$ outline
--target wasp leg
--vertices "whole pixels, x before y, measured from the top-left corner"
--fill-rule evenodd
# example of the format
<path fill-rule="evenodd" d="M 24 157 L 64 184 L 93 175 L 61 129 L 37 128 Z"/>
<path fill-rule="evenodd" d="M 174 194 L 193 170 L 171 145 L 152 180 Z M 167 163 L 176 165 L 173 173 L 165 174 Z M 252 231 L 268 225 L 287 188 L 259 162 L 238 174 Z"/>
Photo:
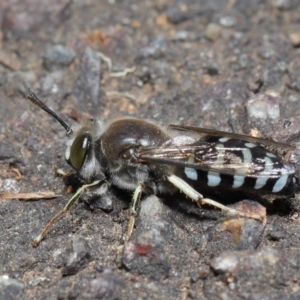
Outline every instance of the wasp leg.
<path fill-rule="evenodd" d="M 84 202 L 91 208 L 92 208 L 95 204 L 97 208 L 100 208 L 106 211 L 108 211 L 112 210 L 113 206 L 112 196 L 110 192 L 110 184 L 107 182 L 103 182 L 100 186 L 91 187 L 82 194 L 80 198 Z"/>
<path fill-rule="evenodd" d="M 127 232 L 125 238 L 125 242 L 128 241 L 132 234 L 135 223 L 135 217 L 137 214 L 137 209 L 139 202 L 140 202 L 143 190 L 143 186 L 141 182 L 136 188 L 134 191 L 132 199 L 132 203 L 130 209 L 130 217 L 128 225 Z"/>
<path fill-rule="evenodd" d="M 203 196 L 195 190 L 188 184 L 183 180 L 175 175 L 170 175 L 166 177 L 172 184 L 185 194 L 199 205 L 206 204 L 213 206 L 222 210 L 228 213 L 232 216 L 236 216 L 255 219 L 260 221 L 264 219 L 261 215 L 243 212 L 237 211 L 239 210 L 232 209 L 213 200 L 208 198 L 203 198 Z"/>
<path fill-rule="evenodd" d="M 84 185 L 76 191 L 76 192 L 70 199 L 62 210 L 58 213 L 51 219 L 48 222 L 44 228 L 38 236 L 34 239 L 33 238 L 32 245 L 35 247 L 37 247 L 40 243 L 49 229 L 56 220 L 62 215 L 68 211 L 71 206 L 75 201 L 83 192 L 85 190 L 97 185 L 102 182 L 102 180 L 99 180 L 95 181 L 93 183 Z"/>

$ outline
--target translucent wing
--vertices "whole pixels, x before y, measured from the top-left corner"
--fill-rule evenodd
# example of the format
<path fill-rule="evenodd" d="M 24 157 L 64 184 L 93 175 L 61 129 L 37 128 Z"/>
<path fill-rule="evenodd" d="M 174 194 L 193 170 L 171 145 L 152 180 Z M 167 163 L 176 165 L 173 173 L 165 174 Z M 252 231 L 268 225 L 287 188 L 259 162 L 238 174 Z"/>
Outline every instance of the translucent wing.
<path fill-rule="evenodd" d="M 218 142 L 197 141 L 187 145 L 183 142 L 176 145 L 171 141 L 167 144 L 149 148 L 142 148 L 138 150 L 137 155 L 139 162 L 154 162 L 162 164 L 173 165 L 192 168 L 198 170 L 209 171 L 213 171 L 224 174 L 234 175 L 238 174 L 249 177 L 263 177 L 276 178 L 282 175 L 283 169 L 285 174 L 289 175 L 294 173 L 294 169 L 284 162 L 281 158 L 261 147 L 257 145 L 244 140 L 236 139 L 224 139 Z"/>

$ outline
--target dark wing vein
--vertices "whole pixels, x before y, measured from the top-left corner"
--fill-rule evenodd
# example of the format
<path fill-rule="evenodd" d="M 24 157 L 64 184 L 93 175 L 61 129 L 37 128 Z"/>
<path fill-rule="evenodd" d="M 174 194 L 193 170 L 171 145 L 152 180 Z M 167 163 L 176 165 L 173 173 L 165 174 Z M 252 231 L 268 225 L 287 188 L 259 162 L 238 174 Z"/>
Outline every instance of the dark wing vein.
<path fill-rule="evenodd" d="M 162 164 L 193 168 L 197 170 L 218 172 L 224 174 L 233 175 L 240 174 L 249 177 L 277 177 L 280 175 L 276 168 L 268 168 L 268 163 L 262 159 L 255 159 L 250 161 L 243 157 L 242 152 L 244 150 L 248 151 L 248 148 L 231 148 L 233 147 L 225 148 L 215 147 L 214 143 L 205 143 L 198 145 L 189 145 L 172 147 L 168 146 L 153 147 L 140 149 L 136 154 L 139 161 L 143 163 L 152 162 Z M 220 155 L 224 155 L 220 162 L 216 158 L 220 159 Z"/>
<path fill-rule="evenodd" d="M 292 146 L 287 144 L 261 138 L 254 137 L 246 135 L 233 133 L 211 129 L 198 127 L 175 125 L 171 124 L 167 126 L 169 127 L 167 128 L 178 131 L 189 132 L 199 133 L 211 135 L 216 136 L 229 137 L 227 138 L 238 139 L 254 143 L 257 143 L 269 146 L 272 146 L 284 149 L 291 150 L 295 150 L 295 147 Z"/>

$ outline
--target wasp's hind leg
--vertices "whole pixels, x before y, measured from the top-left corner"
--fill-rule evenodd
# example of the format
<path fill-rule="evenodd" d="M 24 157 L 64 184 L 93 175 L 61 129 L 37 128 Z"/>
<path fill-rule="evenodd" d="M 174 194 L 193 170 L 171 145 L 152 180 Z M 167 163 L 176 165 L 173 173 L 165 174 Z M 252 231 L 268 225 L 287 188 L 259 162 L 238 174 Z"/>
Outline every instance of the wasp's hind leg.
<path fill-rule="evenodd" d="M 204 204 L 207 204 L 215 207 L 218 208 L 232 216 L 242 217 L 254 219 L 262 221 L 264 217 L 258 214 L 242 212 L 235 209 L 230 208 L 215 201 L 211 199 L 207 198 L 203 198 L 203 196 L 194 189 L 187 183 L 183 180 L 175 175 L 171 175 L 167 176 L 168 181 L 170 182 L 176 187 L 190 198 L 197 203 L 198 207 Z"/>

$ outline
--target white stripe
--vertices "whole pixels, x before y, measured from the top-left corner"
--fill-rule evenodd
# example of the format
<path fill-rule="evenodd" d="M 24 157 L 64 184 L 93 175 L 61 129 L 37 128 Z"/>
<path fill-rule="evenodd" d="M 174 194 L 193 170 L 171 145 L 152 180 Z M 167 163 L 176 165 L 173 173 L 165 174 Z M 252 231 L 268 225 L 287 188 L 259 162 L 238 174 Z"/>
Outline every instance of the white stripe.
<path fill-rule="evenodd" d="M 245 177 L 241 175 L 234 175 L 234 182 L 232 187 L 235 188 L 241 187 L 244 183 L 245 179 Z"/>
<path fill-rule="evenodd" d="M 224 138 L 220 138 L 219 141 L 222 142 L 226 142 L 230 139 L 226 137 L 222 137 Z"/>
<path fill-rule="evenodd" d="M 249 168 L 249 164 L 251 164 L 252 160 L 252 154 L 250 150 L 248 149 L 244 149 L 243 151 L 242 149 L 243 158 L 243 162 L 242 160 L 243 167 L 240 168 L 236 170 L 238 174 L 234 175 L 234 179 L 233 186 L 231 187 L 236 188 L 240 187 L 244 184 L 245 178 L 246 177 L 240 174 L 244 174 L 247 175 Z"/>
<path fill-rule="evenodd" d="M 276 182 L 272 190 L 273 193 L 279 192 L 280 191 L 284 188 L 287 182 L 288 176 L 286 173 L 285 175 L 281 175 L 281 176 Z"/>
<path fill-rule="evenodd" d="M 263 187 L 266 183 L 269 178 L 267 174 L 270 174 L 272 169 L 273 169 L 273 164 L 272 160 L 268 157 L 267 156 L 263 159 L 265 159 L 265 167 L 263 171 L 258 174 L 258 176 L 263 175 L 263 177 L 259 177 L 256 179 L 256 183 L 254 187 L 254 189 L 259 189 Z"/>
<path fill-rule="evenodd" d="M 270 152 L 268 152 L 265 154 L 269 157 L 273 158 L 278 157 L 276 155 Z"/>
<path fill-rule="evenodd" d="M 218 152 L 217 157 L 217 159 L 212 163 L 211 167 L 214 168 L 220 168 L 224 163 L 225 152 L 224 145 L 222 144 L 216 144 L 216 148 Z M 207 181 L 208 179 L 207 185 L 212 187 L 217 186 L 220 184 L 221 180 L 220 173 L 218 172 L 213 171 L 209 171 L 207 175 Z"/>
<path fill-rule="evenodd" d="M 212 187 L 217 186 L 220 184 L 221 180 L 220 173 L 216 172 L 209 171 L 207 175 L 208 181 L 207 185 Z"/>
<path fill-rule="evenodd" d="M 184 171 L 186 175 L 189 179 L 196 180 L 198 179 L 198 175 L 196 170 L 193 168 L 189 167 L 185 167 L 184 170 Z M 194 153 L 189 157 L 188 162 L 189 164 L 193 164 L 195 161 L 195 157 Z"/>
<path fill-rule="evenodd" d="M 245 143 L 245 146 L 248 148 L 253 148 L 257 146 L 256 144 L 250 143 Z"/>
<path fill-rule="evenodd" d="M 184 171 L 186 175 L 189 179 L 196 180 L 198 179 L 198 175 L 196 170 L 192 168 L 188 167 L 186 167 L 185 166 Z"/>
<path fill-rule="evenodd" d="M 242 150 L 243 157 L 244 157 L 243 163 L 245 166 L 248 162 L 249 165 L 252 161 L 252 154 L 250 150 L 248 149 L 243 149 L 245 150 Z"/>
<path fill-rule="evenodd" d="M 256 185 L 255 183 L 254 189 L 259 189 L 263 187 L 266 183 L 268 179 L 268 177 L 258 177 L 256 180 Z"/>

